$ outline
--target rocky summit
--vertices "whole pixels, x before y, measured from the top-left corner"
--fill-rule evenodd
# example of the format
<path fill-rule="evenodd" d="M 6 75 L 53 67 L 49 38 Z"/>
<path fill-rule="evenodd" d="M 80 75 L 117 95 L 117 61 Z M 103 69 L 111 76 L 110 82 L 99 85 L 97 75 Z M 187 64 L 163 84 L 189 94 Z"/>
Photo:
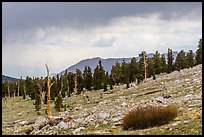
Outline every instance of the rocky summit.
<path fill-rule="evenodd" d="M 36 135 L 57 135 L 61 134 L 78 135 L 120 135 L 122 134 L 129 135 L 133 134 L 138 135 L 148 134 L 155 135 L 171 135 L 176 134 L 181 135 L 185 134 L 202 135 L 202 65 L 198 65 L 188 69 L 184 69 L 179 72 L 175 71 L 169 74 L 162 74 L 156 75 L 156 80 L 149 78 L 141 83 L 130 83 L 130 88 L 126 89 L 126 85 L 120 85 L 114 86 L 114 89 L 103 92 L 103 90 L 85 92 L 79 95 L 74 95 L 64 98 L 63 103 L 68 107 L 61 109 L 61 112 L 56 112 L 53 107 L 54 101 L 51 105 L 52 109 L 52 117 L 46 117 L 45 112 L 46 106 L 44 106 L 39 114 L 35 111 L 33 103 L 35 101 L 28 99 L 26 100 L 16 97 L 15 105 L 12 106 L 12 99 L 2 99 L 2 134 L 16 134 L 25 135 L 29 134 Z M 122 128 L 122 121 L 125 114 L 139 106 L 158 105 L 166 106 L 170 104 L 175 104 L 178 108 L 178 115 L 174 120 L 167 124 L 161 126 L 137 130 L 130 130 L 124 131 Z"/>

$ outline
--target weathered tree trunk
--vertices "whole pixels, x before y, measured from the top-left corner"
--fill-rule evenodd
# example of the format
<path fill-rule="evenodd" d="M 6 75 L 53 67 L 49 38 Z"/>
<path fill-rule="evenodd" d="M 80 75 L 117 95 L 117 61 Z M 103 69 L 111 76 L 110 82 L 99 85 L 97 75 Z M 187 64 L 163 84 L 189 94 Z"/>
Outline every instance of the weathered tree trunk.
<path fill-rule="evenodd" d="M 49 69 L 47 65 L 45 64 L 47 71 L 47 86 L 48 90 L 47 97 L 47 115 L 49 116 L 53 115 L 51 114 L 50 103 L 50 86 L 51 88 L 50 84 L 49 73 Z"/>
<path fill-rule="evenodd" d="M 10 89 L 9 80 L 8 83 L 8 96 L 10 99 Z"/>
<path fill-rule="evenodd" d="M 12 109 L 14 109 L 15 105 L 15 91 L 14 91 L 12 104 Z"/>
<path fill-rule="evenodd" d="M 69 87 L 69 81 L 67 77 L 67 89 L 68 87 L 67 92 L 67 96 L 70 97 L 71 95 L 71 91 Z"/>
<path fill-rule="evenodd" d="M 38 83 L 39 90 L 40 102 L 40 110 L 42 108 L 43 102 L 43 97 L 42 99 L 43 95 L 42 90 L 42 86 Z"/>
<path fill-rule="evenodd" d="M 16 96 L 19 96 L 19 90 L 20 86 L 20 82 L 19 79 L 17 85 L 18 83 L 18 95 Z"/>
<path fill-rule="evenodd" d="M 24 82 L 23 89 L 24 87 L 23 94 L 23 99 L 27 98 L 26 97 L 26 86 Z"/>
<path fill-rule="evenodd" d="M 145 52 L 143 52 L 144 60 L 144 78 L 146 81 L 146 74 L 147 76 L 146 71 L 147 65 L 146 61 Z"/>
<path fill-rule="evenodd" d="M 63 89 L 63 78 L 61 78 L 61 93 Z"/>
<path fill-rule="evenodd" d="M 138 83 L 138 79 L 136 77 L 135 80 L 136 86 Z"/>
<path fill-rule="evenodd" d="M 75 83 L 74 92 L 76 96 L 77 94 L 77 76 L 75 76 Z"/>
<path fill-rule="evenodd" d="M 67 86 L 66 96 L 68 96 L 69 90 L 69 84 L 68 77 L 66 78 L 67 80 L 66 79 L 67 84 L 66 82 Z"/>

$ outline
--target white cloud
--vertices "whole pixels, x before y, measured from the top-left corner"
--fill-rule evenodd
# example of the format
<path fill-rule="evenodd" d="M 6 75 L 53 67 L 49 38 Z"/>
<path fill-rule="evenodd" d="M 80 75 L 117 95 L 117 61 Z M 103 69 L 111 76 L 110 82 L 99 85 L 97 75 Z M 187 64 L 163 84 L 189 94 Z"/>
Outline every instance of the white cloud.
<path fill-rule="evenodd" d="M 3 72 L 6 72 L 7 67 L 27 68 L 27 72 L 24 74 L 12 73 L 17 77 L 23 75 L 32 74 L 38 76 L 44 74 L 44 64 L 48 63 L 51 69 L 51 73 L 57 73 L 85 58 L 89 58 L 97 56 L 105 58 L 112 57 L 128 57 L 137 56 L 143 49 L 148 53 L 158 51 L 163 53 L 167 51 L 168 47 L 174 50 L 180 50 L 187 47 L 185 50 L 191 49 L 195 50 L 197 47 L 197 42 L 202 36 L 202 19 L 198 20 L 189 20 L 185 19 L 173 20 L 161 20 L 159 12 L 144 18 L 131 16 L 121 17 L 115 18 L 110 21 L 110 23 L 99 27 L 86 28 L 81 30 L 68 27 L 47 27 L 27 30 L 10 35 L 12 40 L 8 42 L 9 38 L 3 43 L 2 54 Z"/>

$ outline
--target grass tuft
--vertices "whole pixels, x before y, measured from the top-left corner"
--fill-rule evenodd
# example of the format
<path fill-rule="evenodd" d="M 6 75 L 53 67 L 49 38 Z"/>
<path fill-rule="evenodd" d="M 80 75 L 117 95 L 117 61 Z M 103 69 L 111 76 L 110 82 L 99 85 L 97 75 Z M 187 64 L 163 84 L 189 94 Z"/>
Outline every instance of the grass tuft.
<path fill-rule="evenodd" d="M 138 107 L 138 108 L 134 110 L 129 112 L 129 113 L 125 115 L 123 119 L 123 123 L 122 125 L 124 130 L 133 129 L 133 130 L 138 129 L 144 129 L 150 127 L 158 126 L 163 125 L 168 123 L 172 120 L 177 116 L 177 107 L 174 105 L 169 105 L 165 107 L 160 106 L 156 106 Z"/>

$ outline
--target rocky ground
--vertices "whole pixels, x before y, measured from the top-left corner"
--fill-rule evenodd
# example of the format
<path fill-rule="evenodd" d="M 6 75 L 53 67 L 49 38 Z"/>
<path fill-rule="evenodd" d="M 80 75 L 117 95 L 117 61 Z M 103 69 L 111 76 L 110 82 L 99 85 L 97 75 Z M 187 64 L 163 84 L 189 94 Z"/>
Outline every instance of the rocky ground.
<path fill-rule="evenodd" d="M 124 85 L 115 86 L 113 90 L 105 92 L 101 90 L 97 91 L 86 92 L 78 96 L 74 95 L 71 97 L 64 99 L 63 104 L 67 105 L 66 110 L 62 109 L 62 112 L 56 112 L 53 108 L 52 110 L 53 117 L 49 118 L 45 116 L 45 105 L 41 113 L 39 116 L 34 108 L 33 101 L 29 99 L 25 100 L 16 97 L 16 102 L 13 110 L 12 107 L 12 99 L 2 99 L 2 130 L 3 134 L 19 134 L 23 135 L 30 134 L 72 134 L 76 135 L 91 134 L 95 135 L 100 134 L 104 135 L 106 134 L 115 135 L 124 134 L 128 135 L 133 134 L 166 134 L 170 135 L 175 134 L 202 134 L 202 65 L 199 65 L 192 68 L 179 71 L 181 72 L 175 71 L 169 74 L 161 74 L 156 76 L 156 81 L 150 78 L 140 84 L 132 83 L 129 89 L 126 89 Z M 168 105 L 170 104 L 175 104 L 178 108 L 178 116 L 170 123 L 162 126 L 139 130 L 132 130 L 124 131 L 121 125 L 123 116 L 137 106 L 158 105 Z M 53 107 L 54 103 L 50 106 Z"/>

